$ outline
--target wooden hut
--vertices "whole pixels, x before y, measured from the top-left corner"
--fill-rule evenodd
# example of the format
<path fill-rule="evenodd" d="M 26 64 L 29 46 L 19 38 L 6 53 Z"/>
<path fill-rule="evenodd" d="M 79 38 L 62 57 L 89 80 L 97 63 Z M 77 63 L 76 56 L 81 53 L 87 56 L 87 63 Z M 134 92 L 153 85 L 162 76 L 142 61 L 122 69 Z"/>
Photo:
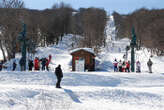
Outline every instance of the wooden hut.
<path fill-rule="evenodd" d="M 75 49 L 71 51 L 72 59 L 72 71 L 94 71 L 95 69 L 95 58 L 94 51 L 90 48 L 79 48 Z"/>

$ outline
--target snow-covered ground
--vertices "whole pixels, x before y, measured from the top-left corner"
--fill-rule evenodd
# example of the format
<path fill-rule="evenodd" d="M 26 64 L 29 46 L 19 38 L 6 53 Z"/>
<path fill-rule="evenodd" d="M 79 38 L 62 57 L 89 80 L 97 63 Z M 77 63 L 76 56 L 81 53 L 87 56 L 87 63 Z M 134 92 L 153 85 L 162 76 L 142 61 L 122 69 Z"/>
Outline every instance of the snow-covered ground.
<path fill-rule="evenodd" d="M 98 72 L 65 72 L 64 77 L 62 83 L 62 89 L 55 89 L 56 78 L 53 72 L 0 72 L 0 110 L 142 110 L 164 110 L 164 73 L 158 74 L 152 74 L 144 73 L 140 74 L 132 73 L 120 73 Z"/>
<path fill-rule="evenodd" d="M 125 47 L 130 43 L 129 39 L 115 40 L 115 29 L 113 21 L 109 21 L 107 27 L 107 38 L 106 42 L 108 45 L 104 48 L 102 48 L 100 53 L 96 58 L 96 72 L 71 72 L 71 64 L 72 56 L 70 55 L 72 44 L 76 45 L 71 34 L 63 38 L 63 40 L 57 46 L 43 47 L 38 48 L 35 56 L 40 57 L 38 58 L 47 57 L 50 53 L 52 56 L 52 60 L 50 64 L 50 71 L 43 71 L 21 72 L 18 65 L 16 71 L 10 71 L 11 69 L 12 61 L 8 62 L 9 68 L 0 72 L 0 110 L 164 110 L 164 71 L 162 67 L 164 67 L 164 57 L 160 57 L 154 56 L 152 59 L 153 63 L 153 73 L 151 74 L 148 73 L 148 69 L 146 63 L 150 57 L 150 53 L 145 49 L 136 52 L 135 60 L 140 60 L 142 66 L 141 73 L 125 73 L 113 72 L 113 65 L 112 63 L 116 57 L 118 61 L 119 60 L 123 60 L 123 56 L 125 53 Z M 56 82 L 56 78 L 54 74 L 54 69 L 60 63 L 64 73 L 64 77 L 62 81 L 62 89 L 56 89 L 55 86 Z M 19 54 L 16 60 L 17 64 L 20 57 Z M 130 50 L 129 55 L 128 59 L 130 59 Z M 112 17 L 109 19 L 114 20 Z"/>

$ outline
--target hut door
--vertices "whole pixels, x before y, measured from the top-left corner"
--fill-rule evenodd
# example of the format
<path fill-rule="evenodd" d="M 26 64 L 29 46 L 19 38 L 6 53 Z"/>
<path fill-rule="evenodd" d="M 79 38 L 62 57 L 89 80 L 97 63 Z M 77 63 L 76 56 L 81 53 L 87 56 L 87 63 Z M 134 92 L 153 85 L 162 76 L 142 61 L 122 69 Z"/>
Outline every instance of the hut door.
<path fill-rule="evenodd" d="M 80 58 L 77 60 L 75 60 L 75 71 L 84 71 L 84 68 L 85 62 L 84 58 Z"/>

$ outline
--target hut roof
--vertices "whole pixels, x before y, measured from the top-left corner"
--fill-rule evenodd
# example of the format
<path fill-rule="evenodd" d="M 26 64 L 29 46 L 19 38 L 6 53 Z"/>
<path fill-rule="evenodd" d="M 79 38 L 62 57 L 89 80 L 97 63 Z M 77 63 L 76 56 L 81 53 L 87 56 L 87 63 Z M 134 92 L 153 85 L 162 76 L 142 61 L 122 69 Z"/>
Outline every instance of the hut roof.
<path fill-rule="evenodd" d="M 76 52 L 82 50 L 86 51 L 94 55 L 94 52 L 92 48 L 77 48 L 75 49 L 70 52 L 71 54 Z"/>

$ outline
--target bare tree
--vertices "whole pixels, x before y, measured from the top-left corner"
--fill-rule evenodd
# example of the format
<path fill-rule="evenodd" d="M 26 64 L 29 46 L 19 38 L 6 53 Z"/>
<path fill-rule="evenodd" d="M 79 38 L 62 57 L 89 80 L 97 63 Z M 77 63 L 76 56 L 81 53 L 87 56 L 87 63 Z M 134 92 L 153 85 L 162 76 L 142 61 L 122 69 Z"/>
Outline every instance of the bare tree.
<path fill-rule="evenodd" d="M 137 10 L 132 13 L 128 15 L 121 15 L 114 13 L 115 21 L 117 25 L 116 26 L 118 33 L 117 32 L 118 37 L 127 37 L 131 38 L 131 31 L 132 27 L 134 27 L 136 32 L 137 40 L 137 44 L 140 46 L 144 46 L 148 48 L 149 48 L 154 51 L 157 50 L 158 54 L 160 50 L 160 54 L 164 49 L 164 38 L 163 36 L 164 34 L 162 30 L 163 30 L 164 25 L 163 21 L 164 23 L 163 17 L 164 19 L 164 11 L 163 9 L 159 10 L 154 10 L 156 9 L 150 10 L 144 8 L 140 8 L 142 9 Z"/>
<path fill-rule="evenodd" d="M 3 0 L 0 4 L 2 14 L 1 12 L 1 14 L 2 18 L 0 19 L 1 33 L 4 33 L 1 36 L 0 47 L 2 47 L 1 50 L 4 51 L 3 48 L 4 46 L 7 51 L 8 57 L 8 59 L 15 58 L 15 54 L 17 49 L 16 50 L 17 43 L 16 45 L 16 41 L 19 31 L 20 33 L 20 24 L 21 26 L 19 19 L 19 15 L 20 17 L 21 11 L 16 9 L 19 8 L 23 8 L 24 4 L 25 3 L 19 0 Z M 4 56 L 4 60 L 6 60 L 5 54 L 3 54 Z M 12 9 L 13 8 L 15 9 Z"/>
<path fill-rule="evenodd" d="M 83 41 L 82 42 L 82 46 L 85 47 L 90 47 L 90 48 L 92 47 L 97 49 L 101 46 L 103 45 L 105 37 L 104 33 L 107 20 L 107 16 L 105 11 L 103 9 L 93 8 L 90 8 L 86 9 L 82 9 L 81 12 L 80 12 L 82 25 L 81 25 L 83 32 L 82 36 L 84 37 Z"/>
<path fill-rule="evenodd" d="M 24 2 L 21 0 L 2 0 L 0 6 L 2 8 L 24 8 L 25 6 L 24 7 Z"/>

